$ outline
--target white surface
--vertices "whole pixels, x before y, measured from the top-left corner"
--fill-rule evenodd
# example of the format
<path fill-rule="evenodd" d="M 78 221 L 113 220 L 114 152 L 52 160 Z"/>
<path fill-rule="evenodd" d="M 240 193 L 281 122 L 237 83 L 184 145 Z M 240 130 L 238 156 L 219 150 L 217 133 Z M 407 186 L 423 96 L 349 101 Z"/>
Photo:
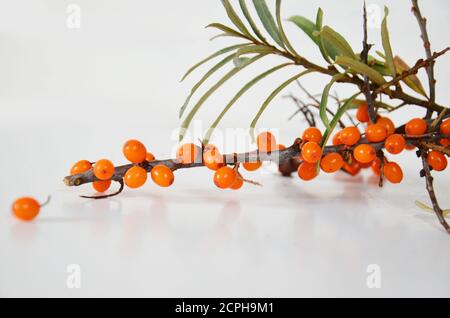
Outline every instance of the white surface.
<path fill-rule="evenodd" d="M 353 180 L 341 174 L 333 176 L 322 175 L 318 180 L 305 184 L 296 178 L 284 179 L 264 170 L 250 176 L 265 185 L 261 188 L 248 185 L 240 192 L 220 191 L 213 186 L 210 172 L 204 169 L 177 172 L 173 188 L 160 190 L 150 182 L 141 190 L 129 191 L 109 201 L 87 201 L 76 197 L 91 191 L 89 186 L 78 189 L 66 189 L 61 181 L 74 161 L 85 158 L 94 160 L 103 156 L 122 164 L 121 143 L 128 138 L 141 138 L 159 158 L 169 157 L 175 145 L 174 130 L 178 125 L 177 111 L 194 79 L 180 85 L 177 80 L 189 65 L 223 45 L 224 41 L 213 43 L 206 41 L 214 33 L 201 28 L 209 22 L 226 20 L 220 4 L 213 1 L 144 2 L 79 1 L 82 11 L 82 27 L 78 31 L 65 28 L 66 2 L 21 0 L 12 2 L 1 1 L 0 20 L 0 107 L 1 177 L 0 187 L 0 296 L 358 296 L 448 296 L 450 289 L 450 237 L 444 234 L 435 218 L 415 207 L 414 199 L 428 202 L 423 180 L 418 177 L 419 161 L 410 151 L 396 159 L 405 169 L 405 183 L 378 189 L 368 174 Z M 329 0 L 307 5 L 307 1 L 286 1 L 284 12 L 314 17 L 317 4 L 324 8 L 326 21 L 348 37 L 353 46 L 360 45 L 360 1 L 352 1 L 344 8 Z M 390 2 L 390 25 L 395 51 L 411 63 L 423 54 L 417 28 L 409 9 L 409 2 Z M 280 142 L 287 144 L 303 130 L 304 124 L 285 121 L 295 108 L 289 103 L 278 98 L 262 119 L 261 126 L 278 129 Z M 274 80 L 268 80 L 246 96 L 225 119 L 223 127 L 246 128 L 261 100 L 274 85 Z M 447 1 L 433 1 L 433 6 L 424 4 L 434 47 L 438 49 L 448 45 L 449 5 Z M 26 225 L 10 217 L 10 204 L 17 196 L 32 195 L 43 201 L 48 193 L 54 198 L 35 222 Z M 228 85 L 198 114 L 206 127 L 240 84 L 264 68 L 262 63 Z M 445 57 L 437 64 L 438 100 L 445 104 L 450 94 L 441 83 L 448 83 L 449 58 Z M 370 263 L 381 266 L 382 289 L 367 289 L 366 269 Z M 436 186 L 443 207 L 450 207 L 448 193 L 449 175 L 448 171 L 436 175 Z M 66 268 L 70 264 L 81 265 L 82 289 L 68 289 Z M 299 38 L 306 56 L 321 61 L 311 43 L 295 28 L 287 27 L 289 33 Z M 315 93 L 325 85 L 324 77 L 313 76 L 304 83 Z M 414 114 L 423 114 L 419 111 L 396 114 L 394 119 L 398 125 Z M 372 42 L 379 43 L 378 29 L 370 29 Z M 342 86 L 341 97 L 350 90 Z M 279 81 L 283 78 L 281 74 L 273 77 Z M 294 86 L 286 91 L 297 92 Z"/>

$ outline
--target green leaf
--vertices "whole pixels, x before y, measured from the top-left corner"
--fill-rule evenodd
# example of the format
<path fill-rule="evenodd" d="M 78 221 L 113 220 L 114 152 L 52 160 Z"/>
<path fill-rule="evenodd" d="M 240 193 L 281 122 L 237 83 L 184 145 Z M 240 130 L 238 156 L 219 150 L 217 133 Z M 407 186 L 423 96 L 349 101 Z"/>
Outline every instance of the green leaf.
<path fill-rule="evenodd" d="M 228 52 L 236 50 L 244 46 L 250 45 L 246 43 L 244 44 L 240 44 L 227 47 L 218 51 L 202 60 L 188 69 L 188 70 L 183 76 L 181 80 L 181 82 L 185 80 L 191 73 L 199 67 L 213 59 Z"/>
<path fill-rule="evenodd" d="M 283 42 L 286 46 L 287 48 L 293 55 L 298 57 L 299 56 L 298 54 L 292 46 L 284 31 L 282 24 L 281 17 L 281 0 L 277 0 L 276 3 L 276 14 L 277 24 L 281 38 Z"/>
<path fill-rule="evenodd" d="M 322 121 L 326 128 L 330 127 L 329 126 L 329 120 L 327 115 L 327 111 L 328 101 L 329 92 L 334 83 L 343 77 L 344 77 L 344 74 L 337 74 L 332 77 L 332 79 L 325 87 L 322 94 L 319 110 L 319 113 Z"/>
<path fill-rule="evenodd" d="M 187 107 L 189 103 L 191 98 L 198 89 L 208 78 L 225 65 L 229 62 L 234 59 L 235 53 L 234 53 L 230 55 L 229 55 L 223 59 L 218 63 L 215 65 L 206 73 L 204 75 L 192 88 L 190 93 L 186 99 L 179 112 L 179 118 L 183 117 L 184 112 Z"/>
<path fill-rule="evenodd" d="M 320 32 L 322 44 L 324 48 L 326 53 L 334 60 L 335 60 L 337 56 L 345 56 L 355 60 L 357 59 L 357 57 L 349 44 L 342 35 L 341 35 L 328 26 L 323 26 Z"/>
<path fill-rule="evenodd" d="M 434 214 L 435 212 L 432 208 L 420 201 L 416 200 L 415 202 L 416 206 L 417 206 L 423 210 L 427 212 L 432 213 Z M 450 216 L 450 209 L 447 209 L 443 210 L 443 216 L 446 217 Z"/>
<path fill-rule="evenodd" d="M 240 97 L 252 87 L 264 78 L 280 69 L 290 65 L 295 65 L 292 63 L 285 63 L 274 67 L 259 75 L 250 81 L 240 90 L 238 92 L 230 101 L 225 107 L 220 114 L 216 119 L 207 132 L 203 140 L 203 144 L 207 144 L 214 130 L 218 125 L 224 116 Z"/>
<path fill-rule="evenodd" d="M 338 56 L 335 61 L 338 64 L 347 67 L 360 74 L 368 76 L 368 78 L 378 85 L 381 85 L 385 83 L 385 81 L 382 75 L 367 65 L 354 59 L 350 58 L 346 56 Z"/>
<path fill-rule="evenodd" d="M 267 41 L 260 31 L 250 14 L 247 6 L 245 2 L 245 0 L 239 0 L 239 3 L 242 11 L 245 17 L 249 23 L 253 31 L 258 38 L 264 43 L 268 44 Z"/>
<path fill-rule="evenodd" d="M 247 39 L 245 40 L 249 40 L 244 35 L 233 29 L 220 23 L 214 23 L 207 25 L 206 28 L 215 28 L 220 30 L 227 34 L 229 36 L 237 37 Z"/>
<path fill-rule="evenodd" d="M 183 121 L 181 125 L 181 129 L 179 137 L 180 141 L 183 139 L 187 128 L 188 128 L 195 115 L 201 107 L 212 94 L 223 85 L 226 81 L 232 77 L 240 71 L 258 60 L 267 55 L 266 54 L 262 54 L 256 56 L 252 58 L 246 63 L 240 67 L 236 67 L 231 70 L 227 73 L 214 85 L 202 96 L 189 113 Z"/>
<path fill-rule="evenodd" d="M 348 99 L 346 101 L 337 111 L 335 115 L 328 126 L 325 131 L 322 139 L 320 145 L 323 151 L 331 135 L 341 118 L 345 113 L 347 110 L 351 108 L 353 101 L 360 93 L 360 91 L 352 96 Z M 317 171 L 319 174 L 320 170 L 320 159 L 317 163 Z"/>
<path fill-rule="evenodd" d="M 427 95 L 419 79 L 415 74 L 409 76 L 402 80 L 406 85 L 416 92 L 420 94 L 425 97 L 427 97 Z M 397 55 L 394 59 L 394 64 L 396 68 L 397 73 L 401 74 L 405 71 L 409 70 L 411 68 L 398 56 Z"/>
<path fill-rule="evenodd" d="M 395 77 L 396 75 L 396 70 L 394 65 L 392 49 L 391 47 L 387 25 L 387 17 L 389 13 L 388 9 L 389 8 L 385 7 L 385 16 L 382 22 L 381 29 L 382 47 L 383 45 L 385 56 L 386 64 L 391 74 L 391 76 Z"/>
<path fill-rule="evenodd" d="M 225 8 L 226 11 L 229 18 L 234 25 L 240 30 L 242 34 L 246 35 L 249 39 L 254 39 L 242 21 L 237 14 L 228 0 L 222 0 L 222 3 Z"/>
<path fill-rule="evenodd" d="M 277 44 L 283 48 L 285 47 L 283 41 L 282 43 L 281 37 L 276 25 L 273 17 L 269 10 L 265 1 L 266 0 L 252 0 L 258 15 L 262 23 L 266 30 L 272 38 Z"/>
<path fill-rule="evenodd" d="M 239 49 L 237 51 L 235 54 L 234 62 L 235 60 L 235 65 L 239 65 L 238 61 L 241 56 L 247 54 L 255 54 L 268 53 L 272 53 L 274 50 L 274 48 L 269 46 L 261 45 L 249 45 L 251 46 L 246 46 Z"/>
<path fill-rule="evenodd" d="M 274 90 L 264 102 L 255 116 L 250 125 L 250 134 L 252 138 L 253 140 L 254 138 L 254 129 L 259 119 L 267 107 L 276 96 L 285 88 L 290 84 L 301 77 L 307 74 L 314 72 L 314 70 L 306 70 L 292 77 L 286 81 L 284 82 Z"/>

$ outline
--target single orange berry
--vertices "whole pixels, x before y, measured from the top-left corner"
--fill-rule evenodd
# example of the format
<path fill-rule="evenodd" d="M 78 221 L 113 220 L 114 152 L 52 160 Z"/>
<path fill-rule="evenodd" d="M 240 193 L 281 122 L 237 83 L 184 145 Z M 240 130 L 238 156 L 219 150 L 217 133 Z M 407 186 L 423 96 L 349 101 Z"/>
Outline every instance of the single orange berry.
<path fill-rule="evenodd" d="M 447 165 L 448 164 L 447 159 L 444 154 L 438 151 L 434 150 L 429 152 L 427 159 L 428 164 L 435 170 L 438 171 L 442 171 L 446 169 Z"/>
<path fill-rule="evenodd" d="M 380 142 L 386 139 L 387 135 L 387 131 L 384 125 L 380 124 L 369 124 L 367 128 L 365 134 L 366 132 L 366 137 L 368 141 L 373 142 Z"/>
<path fill-rule="evenodd" d="M 172 170 L 166 166 L 164 165 L 158 165 L 154 167 L 153 167 L 151 171 L 151 177 L 154 182 L 158 185 L 162 187 L 168 187 L 173 184 L 174 180 L 174 175 Z"/>
<path fill-rule="evenodd" d="M 236 180 L 237 176 L 237 172 L 233 169 L 227 166 L 224 166 L 215 172 L 213 180 L 216 186 L 222 189 L 230 188 L 234 183 Z"/>
<path fill-rule="evenodd" d="M 262 132 L 257 136 L 257 140 L 256 141 L 258 149 L 263 152 L 270 152 L 276 149 L 277 142 L 275 137 L 272 133 L 268 132 Z"/>
<path fill-rule="evenodd" d="M 179 147 L 177 151 L 177 160 L 184 164 L 188 164 L 196 162 L 197 159 L 201 151 L 200 147 L 192 143 L 187 143 L 189 144 L 184 144 Z"/>
<path fill-rule="evenodd" d="M 244 162 L 243 165 L 244 169 L 246 169 L 248 171 L 255 171 L 259 169 L 262 165 L 262 162 L 258 161 L 254 162 Z"/>
<path fill-rule="evenodd" d="M 361 135 L 357 127 L 353 126 L 349 127 L 347 127 L 343 129 L 340 133 L 340 139 L 342 143 L 348 146 L 352 146 L 358 142 L 361 136 Z"/>
<path fill-rule="evenodd" d="M 318 128 L 314 127 L 308 127 L 303 133 L 302 137 L 303 141 L 310 141 L 318 143 L 320 142 L 322 138 L 322 134 L 320 130 Z"/>
<path fill-rule="evenodd" d="M 331 173 L 335 172 L 339 170 L 343 167 L 344 163 L 344 161 L 341 155 L 337 153 L 329 153 L 323 157 L 320 163 L 322 170 L 327 173 Z"/>
<path fill-rule="evenodd" d="M 23 221 L 30 221 L 34 219 L 39 213 L 40 209 L 40 204 L 34 199 L 30 197 L 25 197 L 17 199 L 13 204 L 12 207 L 12 211 L 15 216 L 19 219 Z"/>
<path fill-rule="evenodd" d="M 343 170 L 353 176 L 357 175 L 360 171 L 361 170 L 361 166 L 360 163 L 355 160 L 352 160 L 351 163 L 347 162 L 345 162 L 343 166 Z"/>
<path fill-rule="evenodd" d="M 307 142 L 302 146 L 301 153 L 303 160 L 310 163 L 315 163 L 320 160 L 322 154 L 322 150 L 320 146 L 315 142 Z"/>
<path fill-rule="evenodd" d="M 303 162 L 299 165 L 298 170 L 298 175 L 302 180 L 307 181 L 314 179 L 317 175 L 317 173 L 316 164 L 305 162 Z"/>
<path fill-rule="evenodd" d="M 407 135 L 422 135 L 426 133 L 427 129 L 427 124 L 424 119 L 418 118 L 414 118 L 407 123 L 405 127 L 405 131 Z"/>
<path fill-rule="evenodd" d="M 104 181 L 96 181 L 92 183 L 93 188 L 98 192 L 101 193 L 106 192 L 109 188 L 111 184 L 111 180 L 108 180 Z"/>
<path fill-rule="evenodd" d="M 115 168 L 113 164 L 110 160 L 104 159 L 102 159 L 97 161 L 94 165 L 93 169 L 94 171 L 94 175 L 100 180 L 105 180 L 112 179 L 110 178 L 114 175 L 115 169 Z"/>
<path fill-rule="evenodd" d="M 213 145 L 209 145 L 207 146 L 206 146 L 204 151 L 203 154 L 203 162 L 206 167 L 214 171 L 224 166 L 224 162 L 223 157 L 219 150 L 214 146 Z"/>
<path fill-rule="evenodd" d="M 439 142 L 442 146 L 446 147 L 450 146 L 450 139 L 446 138 L 447 139 L 443 138 L 439 140 Z"/>
<path fill-rule="evenodd" d="M 147 152 L 146 148 L 140 141 L 132 139 L 133 140 L 128 140 L 123 146 L 123 153 L 127 160 L 128 160 L 133 163 L 137 164 L 141 163 L 145 160 L 147 156 Z"/>
<path fill-rule="evenodd" d="M 396 184 L 401 182 L 403 178 L 403 173 L 401 168 L 397 163 L 393 162 L 390 162 L 383 165 L 383 172 L 386 179 L 392 183 Z"/>
<path fill-rule="evenodd" d="M 443 134 L 450 134 L 450 118 L 445 119 L 447 120 L 442 121 L 441 125 L 440 126 L 440 132 Z"/>
<path fill-rule="evenodd" d="M 372 171 L 373 171 L 375 175 L 379 176 L 380 175 L 381 167 L 381 161 L 378 157 L 374 159 L 371 164 Z"/>
<path fill-rule="evenodd" d="M 335 146 L 342 144 L 341 136 L 341 132 L 338 132 L 333 136 L 332 143 Z"/>
<path fill-rule="evenodd" d="M 403 136 L 402 136 L 398 134 L 393 134 L 387 138 L 385 142 L 385 147 L 388 152 L 392 154 L 398 154 L 402 152 L 405 148 L 406 146 L 406 142 Z"/>
<path fill-rule="evenodd" d="M 365 123 L 369 121 L 368 106 L 366 103 L 362 103 L 358 108 L 356 115 L 356 117 L 360 122 Z"/>
<path fill-rule="evenodd" d="M 236 190 L 240 189 L 243 185 L 244 182 L 242 178 L 243 177 L 237 176 L 235 181 L 234 182 L 230 187 L 232 190 Z"/>
<path fill-rule="evenodd" d="M 150 162 L 155 160 L 156 159 L 154 155 L 152 153 L 148 152 L 147 151 L 146 157 L 146 161 Z"/>
<path fill-rule="evenodd" d="M 376 152 L 373 146 L 366 144 L 361 144 L 354 148 L 353 155 L 356 160 L 361 163 L 368 163 L 373 161 L 376 157 Z"/>
<path fill-rule="evenodd" d="M 143 168 L 139 166 L 134 166 L 127 170 L 127 171 L 124 177 L 125 184 L 129 187 L 134 189 L 140 187 L 144 185 L 147 179 L 147 171 Z"/>
<path fill-rule="evenodd" d="M 382 125 L 386 128 L 387 136 L 388 136 L 392 135 L 395 131 L 395 125 L 392 120 L 386 117 L 379 117 L 376 123 Z"/>
<path fill-rule="evenodd" d="M 90 170 L 92 166 L 90 162 L 86 160 L 83 160 L 79 161 L 73 165 L 70 171 L 70 175 L 74 175 L 86 172 L 86 171 Z"/>

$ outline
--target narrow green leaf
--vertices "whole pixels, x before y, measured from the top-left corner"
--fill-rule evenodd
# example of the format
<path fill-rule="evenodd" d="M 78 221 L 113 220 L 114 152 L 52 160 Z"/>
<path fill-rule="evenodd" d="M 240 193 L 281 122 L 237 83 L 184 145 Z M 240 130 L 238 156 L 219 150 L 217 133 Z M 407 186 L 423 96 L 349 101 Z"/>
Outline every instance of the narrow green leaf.
<path fill-rule="evenodd" d="M 319 31 L 320 30 L 322 29 L 323 17 L 323 11 L 319 6 L 316 16 L 316 27 Z"/>
<path fill-rule="evenodd" d="M 230 55 L 229 55 L 223 59 L 218 63 L 212 67 L 209 71 L 205 73 L 203 77 L 193 86 L 190 93 L 187 97 L 179 112 L 179 118 L 183 117 L 184 112 L 187 107 L 189 103 L 191 98 L 201 85 L 212 75 L 226 64 L 234 59 L 235 53 L 234 53 Z"/>
<path fill-rule="evenodd" d="M 337 64 L 350 68 L 354 71 L 360 74 L 368 76 L 368 78 L 378 85 L 381 85 L 385 83 L 385 81 L 382 75 L 367 65 L 363 63 L 349 57 L 345 56 L 338 56 L 335 61 Z"/>
<path fill-rule="evenodd" d="M 435 212 L 432 208 L 420 201 L 416 200 L 415 202 L 416 206 L 427 212 L 432 213 L 434 214 Z M 450 216 L 450 209 L 447 209 L 443 210 L 443 216 L 446 217 Z"/>
<path fill-rule="evenodd" d="M 284 82 L 274 90 L 264 102 L 255 116 L 250 125 L 250 134 L 252 138 L 253 140 L 254 138 L 254 130 L 257 123 L 259 119 L 267 107 L 276 96 L 285 88 L 293 82 L 303 76 L 310 73 L 314 72 L 314 70 L 306 70 L 292 77 L 286 81 Z"/>
<path fill-rule="evenodd" d="M 225 107 L 216 119 L 208 130 L 203 140 L 203 144 L 207 144 L 214 130 L 218 125 L 224 116 L 240 97 L 244 94 L 252 87 L 260 81 L 269 75 L 285 67 L 291 65 L 295 65 L 292 63 L 285 63 L 274 67 L 259 75 L 247 83 L 230 101 Z"/>
<path fill-rule="evenodd" d="M 351 47 L 344 37 L 330 27 L 328 26 L 323 26 L 320 32 L 322 43 L 325 50 L 332 59 L 335 60 L 337 56 L 341 56 L 342 55 L 350 58 L 356 60 L 357 58 Z"/>
<path fill-rule="evenodd" d="M 279 31 L 276 26 L 274 19 L 268 8 L 266 3 L 265 0 L 252 0 L 258 15 L 262 23 L 266 30 L 275 42 L 283 48 L 285 48 L 285 46 L 281 38 Z"/>
<path fill-rule="evenodd" d="M 328 99 L 330 90 L 334 83 L 343 77 L 344 77 L 344 74 L 337 74 L 332 77 L 332 78 L 330 82 L 326 85 L 323 91 L 320 104 L 319 113 L 322 121 L 326 128 L 330 127 L 329 126 L 329 120 L 327 114 Z"/>
<path fill-rule="evenodd" d="M 260 31 L 250 14 L 247 6 L 245 2 L 245 0 L 239 0 L 239 3 L 242 11 L 244 15 L 251 27 L 256 36 L 264 43 L 268 44 L 267 41 Z"/>
<path fill-rule="evenodd" d="M 390 41 L 389 34 L 387 26 L 387 17 L 389 13 L 388 9 L 389 8 L 385 7 L 385 14 L 381 27 L 381 31 L 382 45 L 384 49 L 386 64 L 390 72 L 392 77 L 396 77 L 396 71 L 393 59 L 393 55 L 391 46 Z"/>
<path fill-rule="evenodd" d="M 285 33 L 282 25 L 281 16 L 281 0 L 277 0 L 276 3 L 276 17 L 278 29 L 282 40 L 285 44 L 287 48 L 293 55 L 298 57 L 299 56 L 291 44 Z"/>
<path fill-rule="evenodd" d="M 234 61 L 235 61 L 235 65 L 239 65 L 238 61 L 242 55 L 249 54 L 251 54 L 272 53 L 274 50 L 272 47 L 263 45 L 249 45 L 251 46 L 246 46 L 239 49 L 237 51 L 235 54 Z"/>
<path fill-rule="evenodd" d="M 252 58 L 246 63 L 240 67 L 236 67 L 231 70 L 227 73 L 214 85 L 202 96 L 189 113 L 183 121 L 181 125 L 181 129 L 179 137 L 180 141 L 183 139 L 187 128 L 188 128 L 195 115 L 201 107 L 212 94 L 223 85 L 226 81 L 245 68 L 263 57 L 267 54 L 262 54 L 256 56 Z"/>
<path fill-rule="evenodd" d="M 416 75 L 413 74 L 402 80 L 405 84 L 416 92 L 424 96 L 424 97 L 428 97 L 419 79 Z M 410 68 L 399 56 L 395 56 L 397 57 L 394 57 L 394 64 L 396 68 L 397 74 L 401 74 L 405 71 L 409 70 Z"/>
<path fill-rule="evenodd" d="M 218 29 L 222 31 L 230 36 L 242 38 L 248 40 L 247 37 L 235 30 L 231 28 L 220 23 L 213 23 L 208 25 L 207 24 L 206 28 L 214 28 Z"/>
<path fill-rule="evenodd" d="M 361 92 L 358 92 L 352 96 L 348 99 L 346 101 L 337 111 L 335 115 L 332 119 L 329 125 L 326 129 L 325 131 L 322 139 L 320 145 L 323 151 L 331 135 L 341 118 L 345 113 L 347 110 L 351 108 L 353 101 Z M 319 160 L 316 167 L 318 174 L 320 171 L 320 160 Z"/>
<path fill-rule="evenodd" d="M 195 70 L 199 67 L 213 59 L 228 52 L 236 50 L 244 46 L 250 45 L 246 43 L 244 44 L 240 44 L 227 47 L 216 52 L 202 60 L 188 69 L 188 70 L 183 76 L 181 80 L 181 82 L 185 79 Z"/>
<path fill-rule="evenodd" d="M 233 8 L 231 4 L 228 0 L 222 0 L 222 3 L 226 11 L 229 18 L 234 25 L 240 30 L 242 34 L 246 35 L 249 39 L 254 39 L 242 21 Z"/>

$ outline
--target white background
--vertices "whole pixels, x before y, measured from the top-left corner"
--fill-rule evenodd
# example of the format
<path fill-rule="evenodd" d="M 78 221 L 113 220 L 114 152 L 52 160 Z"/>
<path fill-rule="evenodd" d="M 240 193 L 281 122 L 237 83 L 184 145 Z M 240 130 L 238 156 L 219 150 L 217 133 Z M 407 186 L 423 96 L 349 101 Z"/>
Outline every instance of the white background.
<path fill-rule="evenodd" d="M 230 43 L 230 39 L 209 40 L 216 32 L 202 28 L 210 22 L 228 22 L 220 1 L 100 1 L 0 0 L 0 131 L 2 176 L 0 180 L 0 296 L 292 296 L 448 296 L 450 289 L 450 237 L 444 233 L 433 215 L 425 213 L 414 205 L 414 200 L 428 201 L 423 180 L 418 177 L 420 163 L 412 152 L 398 156 L 397 161 L 404 167 L 405 179 L 401 185 L 378 188 L 369 172 L 352 179 L 340 173 L 334 176 L 323 175 L 307 185 L 297 178 L 283 179 L 265 169 L 250 176 L 264 184 L 263 188 L 246 185 L 241 192 L 220 191 L 213 186 L 211 173 L 203 169 L 177 172 L 174 187 L 162 190 L 149 182 L 145 187 L 106 201 L 86 201 L 77 196 L 92 192 L 91 188 L 68 189 L 61 183 L 72 163 L 80 159 L 110 158 L 118 164 L 123 163 L 120 146 L 127 138 L 139 138 L 159 158 L 170 157 L 176 144 L 174 131 L 179 125 L 178 110 L 191 87 L 206 68 L 195 73 L 183 84 L 178 83 L 184 71 L 201 58 Z M 325 13 L 324 21 L 343 34 L 358 52 L 361 45 L 361 1 L 287 1 L 283 5 L 283 17 L 298 14 L 314 19 L 317 7 L 321 6 Z M 384 3 L 390 7 L 389 25 L 394 52 L 411 65 L 424 54 L 418 28 L 407 1 L 367 1 L 382 14 Z M 221 128 L 246 128 L 263 100 L 274 87 L 294 71 L 285 70 L 267 79 L 248 93 L 224 119 Z M 250 68 L 224 86 L 198 113 L 198 124 L 206 128 L 241 85 L 280 60 L 269 58 Z M 281 143 L 288 144 L 306 127 L 300 119 L 286 120 L 296 107 L 285 99 L 277 98 L 260 120 L 260 126 L 276 129 Z M 429 17 L 429 32 L 435 51 L 448 46 L 449 1 L 423 1 L 423 13 Z M 26 224 L 13 220 L 9 206 L 17 196 L 31 195 L 43 201 L 48 193 L 54 197 L 35 222 Z M 316 48 L 302 32 L 286 22 L 285 27 L 298 52 L 318 63 L 322 63 Z M 445 105 L 450 96 L 448 89 L 450 58 L 442 57 L 436 67 L 438 101 Z M 450 207 L 448 171 L 436 176 L 438 194 L 443 207 Z M 376 263 L 381 267 L 382 289 L 367 289 L 367 266 Z M 82 283 L 80 290 L 66 287 L 68 264 L 80 264 Z M 66 8 L 72 2 L 81 7 L 81 29 L 68 29 Z M 320 92 L 328 79 L 314 74 L 302 81 L 314 93 Z M 423 115 L 423 110 L 412 109 L 392 116 L 398 126 L 413 115 Z M 369 28 L 369 39 L 380 47 L 379 28 Z M 340 85 L 338 89 L 341 97 L 350 94 L 353 88 Z M 305 98 L 293 85 L 286 90 Z M 426 83 L 423 71 L 419 76 Z M 219 78 L 215 76 L 206 87 Z"/>

